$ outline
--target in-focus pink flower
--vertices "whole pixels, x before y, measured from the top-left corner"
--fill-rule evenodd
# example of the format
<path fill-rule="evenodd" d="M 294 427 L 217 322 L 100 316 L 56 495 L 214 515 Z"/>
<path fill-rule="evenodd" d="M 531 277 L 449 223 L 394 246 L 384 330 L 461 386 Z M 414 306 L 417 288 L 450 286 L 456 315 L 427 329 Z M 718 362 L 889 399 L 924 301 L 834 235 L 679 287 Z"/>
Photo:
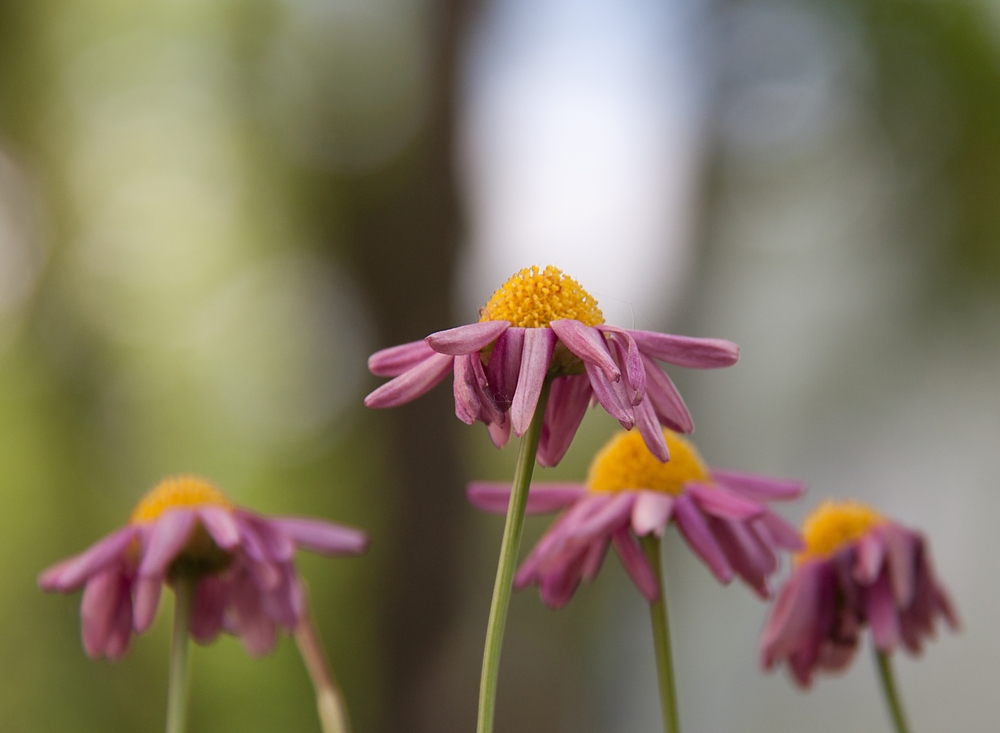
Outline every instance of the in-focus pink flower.
<path fill-rule="evenodd" d="M 303 595 L 293 561 L 296 547 L 331 556 L 356 555 L 365 552 L 368 537 L 359 530 L 312 518 L 279 516 L 265 517 L 235 505 L 211 482 L 196 476 L 184 475 L 164 479 L 139 502 L 128 524 L 100 540 L 84 552 L 52 566 L 41 574 L 38 583 L 43 590 L 68 593 L 85 586 L 81 606 L 82 643 L 89 657 L 120 658 L 128 648 L 133 633 L 144 633 L 154 621 L 163 584 L 183 575 L 197 581 L 190 624 L 191 636 L 200 643 L 209 643 L 222 630 L 239 636 L 250 655 L 262 655 L 274 647 L 276 626 L 292 631 L 304 614 Z"/>
<path fill-rule="evenodd" d="M 797 531 L 766 506 L 768 501 L 796 499 L 805 490 L 801 482 L 707 468 L 691 443 L 669 430 L 661 431 L 672 457 L 668 464 L 656 460 L 636 433 L 620 433 L 607 444 L 591 464 L 587 484 L 544 484 L 531 486 L 526 511 L 534 514 L 566 510 L 540 540 L 515 575 L 515 587 L 520 588 L 537 582 L 542 600 L 552 608 L 562 607 L 569 601 L 581 581 L 595 578 L 611 543 L 637 587 L 651 603 L 659 598 L 659 582 L 635 537 L 654 533 L 658 538 L 672 519 L 687 542 L 721 583 L 728 583 L 737 573 L 762 597 L 768 597 L 767 578 L 778 568 L 777 549 L 799 550 L 803 546 Z M 473 483 L 466 490 L 470 502 L 482 510 L 505 513 L 511 488 L 503 484 Z"/>
<path fill-rule="evenodd" d="M 920 534 L 903 527 L 859 502 L 824 502 L 802 526 L 807 549 L 796 557 L 796 568 L 779 593 L 764 630 L 760 646 L 761 663 L 766 670 L 785 660 L 799 686 L 809 687 L 815 669 L 834 671 L 844 669 L 853 659 L 864 624 L 870 625 L 875 648 L 882 653 L 891 653 L 901 645 L 911 653 L 920 653 L 924 639 L 935 634 L 935 620 L 941 615 L 954 630 L 959 623 L 948 596 L 935 578 L 926 542 Z"/>
<path fill-rule="evenodd" d="M 552 467 L 564 456 L 590 402 L 600 403 L 628 431 L 636 425 L 653 454 L 663 462 L 670 458 L 659 425 L 684 433 L 693 431 L 693 422 L 677 390 L 656 360 L 691 368 L 717 368 L 736 363 L 740 351 L 733 342 L 618 328 L 606 325 L 594 298 L 559 269 L 530 267 L 514 275 L 481 310 L 479 322 L 432 334 L 425 339 L 382 350 L 369 357 L 368 366 L 373 374 L 395 378 L 368 394 L 364 403 L 371 408 L 397 407 L 426 393 L 453 371 L 456 415 L 469 425 L 482 420 L 498 448 L 506 444 L 512 431 L 520 437 L 530 425 L 546 378 L 552 380 L 537 456 L 539 464 Z"/>

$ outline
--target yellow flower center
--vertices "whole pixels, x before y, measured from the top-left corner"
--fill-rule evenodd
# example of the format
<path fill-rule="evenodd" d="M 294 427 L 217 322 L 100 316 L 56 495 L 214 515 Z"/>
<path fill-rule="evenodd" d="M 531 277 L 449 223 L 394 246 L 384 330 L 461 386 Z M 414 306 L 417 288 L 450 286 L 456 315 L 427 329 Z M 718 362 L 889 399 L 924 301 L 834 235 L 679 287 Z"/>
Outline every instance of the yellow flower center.
<path fill-rule="evenodd" d="M 521 270 L 496 291 L 485 306 L 480 311 L 480 321 L 507 320 L 515 327 L 538 328 L 548 327 L 551 321 L 562 319 L 575 319 L 588 326 L 596 326 L 604 323 L 604 317 L 594 298 L 573 279 L 554 266 L 550 265 L 543 270 L 535 266 Z"/>
<path fill-rule="evenodd" d="M 641 489 L 657 491 L 680 496 L 684 482 L 693 481 L 711 483 L 709 472 L 693 444 L 665 428 L 663 432 L 670 454 L 670 462 L 662 463 L 649 451 L 638 431 L 622 432 L 610 440 L 593 460 L 590 467 L 587 483 L 590 491 L 612 492 Z"/>
<path fill-rule="evenodd" d="M 808 516 L 803 524 L 802 534 L 807 548 L 796 555 L 796 562 L 800 563 L 807 560 L 831 555 L 843 546 L 860 538 L 870 530 L 886 520 L 877 511 L 863 504 L 852 501 L 835 502 L 827 500 Z"/>
<path fill-rule="evenodd" d="M 193 475 L 181 475 L 165 478 L 143 497 L 134 510 L 130 518 L 130 523 L 135 524 L 150 522 L 158 518 L 164 511 L 175 508 L 213 505 L 229 510 L 234 506 L 217 486 L 206 479 Z"/>

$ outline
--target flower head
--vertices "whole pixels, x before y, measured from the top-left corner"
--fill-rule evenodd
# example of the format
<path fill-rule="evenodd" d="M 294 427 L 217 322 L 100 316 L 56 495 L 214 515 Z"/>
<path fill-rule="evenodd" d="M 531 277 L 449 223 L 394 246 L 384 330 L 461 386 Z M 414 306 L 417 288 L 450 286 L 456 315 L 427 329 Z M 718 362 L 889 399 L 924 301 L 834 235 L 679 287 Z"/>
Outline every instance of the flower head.
<path fill-rule="evenodd" d="M 776 549 L 800 550 L 803 546 L 798 533 L 767 506 L 765 502 L 797 498 L 805 488 L 799 482 L 708 468 L 690 442 L 666 428 L 661 435 L 671 454 L 670 463 L 660 463 L 636 433 L 620 433 L 593 459 L 586 484 L 533 485 L 528 497 L 528 513 L 543 513 L 565 509 L 518 570 L 514 585 L 519 588 L 537 582 L 542 600 L 554 609 L 567 604 L 582 579 L 593 580 L 611 543 L 640 591 L 652 603 L 659 597 L 658 582 L 635 537 L 653 533 L 660 537 L 669 521 L 674 520 L 690 547 L 699 555 L 719 581 L 726 584 L 737 574 L 764 598 L 768 595 L 767 579 L 778 567 Z M 475 482 L 467 491 L 470 502 L 481 509 L 501 513 L 507 511 L 508 486 Z"/>
<path fill-rule="evenodd" d="M 739 348 L 729 341 L 688 337 L 607 326 L 595 299 L 573 279 L 551 265 L 542 270 L 535 266 L 519 271 L 498 290 L 481 311 L 479 322 L 432 334 L 425 339 L 379 351 L 369 358 L 369 370 L 379 376 L 395 377 L 366 396 L 365 405 L 374 408 L 396 407 L 423 395 L 454 371 L 454 392 L 457 416 L 469 425 L 478 420 L 486 424 L 493 441 L 499 448 L 508 442 L 511 430 L 520 437 L 532 421 L 545 380 L 552 381 L 537 457 L 542 466 L 556 465 L 565 454 L 591 400 L 601 404 L 627 431 L 637 426 L 650 451 L 662 462 L 670 456 L 659 425 L 684 433 L 693 431 L 693 422 L 677 390 L 656 360 L 692 368 L 718 368 L 736 363 Z"/>
<path fill-rule="evenodd" d="M 240 636 L 248 652 L 256 656 L 272 649 L 277 626 L 292 630 L 303 615 L 303 598 L 293 558 L 297 547 L 328 555 L 358 555 L 365 551 L 368 537 L 361 531 L 320 520 L 301 517 L 265 517 L 235 505 L 211 482 L 193 475 L 165 478 L 138 503 L 127 525 L 111 533 L 80 554 L 53 565 L 41 574 L 38 583 L 43 590 L 68 593 L 84 587 L 81 611 L 83 646 L 90 657 L 120 658 L 127 650 L 133 631 L 140 634 L 150 627 L 156 613 L 163 584 L 184 576 L 196 582 L 190 632 L 197 642 L 208 643 L 222 630 Z"/>
<path fill-rule="evenodd" d="M 920 653 L 924 638 L 933 636 L 935 620 L 941 615 L 953 629 L 957 627 L 957 618 L 946 592 L 935 579 L 925 538 L 860 503 L 826 501 L 809 516 L 802 527 L 806 548 L 797 555 L 795 570 L 780 591 L 762 636 L 760 648 L 762 666 L 769 669 L 786 660 L 799 686 L 809 687 L 815 669 L 841 670 L 853 659 L 865 623 L 871 627 L 874 646 L 882 653 L 891 653 L 901 645 L 913 654 Z"/>

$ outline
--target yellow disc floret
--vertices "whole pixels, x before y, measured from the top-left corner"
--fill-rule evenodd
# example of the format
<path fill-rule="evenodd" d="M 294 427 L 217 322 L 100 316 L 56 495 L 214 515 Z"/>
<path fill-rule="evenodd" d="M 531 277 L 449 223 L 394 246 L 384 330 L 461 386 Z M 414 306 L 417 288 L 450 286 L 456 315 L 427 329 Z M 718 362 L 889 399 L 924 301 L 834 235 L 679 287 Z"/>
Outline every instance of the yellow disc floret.
<path fill-rule="evenodd" d="M 807 548 L 795 557 L 798 562 L 814 558 L 829 556 L 843 546 L 860 538 L 874 527 L 886 520 L 873 509 L 861 503 L 853 501 L 834 502 L 829 500 L 824 502 L 808 516 L 803 524 L 802 535 Z"/>
<path fill-rule="evenodd" d="M 690 481 L 710 483 L 709 472 L 693 444 L 671 431 L 664 429 L 663 433 L 670 453 L 670 462 L 662 463 L 650 452 L 638 431 L 622 432 L 612 439 L 595 457 L 590 466 L 587 483 L 591 491 L 614 492 L 625 490 L 653 490 L 675 495 L 681 494 L 683 483 Z"/>
<path fill-rule="evenodd" d="M 218 487 L 206 479 L 195 475 L 179 475 L 163 479 L 141 499 L 131 515 L 130 522 L 134 524 L 149 522 L 156 519 L 165 511 L 169 509 L 210 505 L 230 509 L 234 506 Z"/>
<path fill-rule="evenodd" d="M 549 265 L 542 271 L 536 266 L 524 269 L 514 275 L 499 289 L 494 293 L 484 308 L 480 309 L 480 321 L 506 320 L 516 327 L 537 328 L 548 327 L 551 321 L 562 319 L 574 319 L 588 326 L 596 326 L 604 323 L 604 317 L 594 298 L 573 279 L 554 266 Z"/>

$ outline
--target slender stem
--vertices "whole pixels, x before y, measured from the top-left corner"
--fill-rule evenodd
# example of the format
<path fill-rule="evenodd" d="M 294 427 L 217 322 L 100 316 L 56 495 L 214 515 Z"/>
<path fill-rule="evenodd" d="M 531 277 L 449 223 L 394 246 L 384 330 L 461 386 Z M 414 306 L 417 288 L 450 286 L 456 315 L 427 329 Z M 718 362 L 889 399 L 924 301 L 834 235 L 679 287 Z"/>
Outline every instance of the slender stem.
<path fill-rule="evenodd" d="M 680 729 L 673 668 L 671 645 L 665 588 L 662 576 L 660 542 L 659 538 L 652 533 L 640 537 L 640 543 L 656 577 L 660 593 L 657 601 L 650 604 L 650 609 L 653 632 L 664 729 L 665 733 L 678 733 Z"/>
<path fill-rule="evenodd" d="M 189 630 L 195 583 L 195 579 L 179 575 L 172 583 L 175 600 L 172 647 L 171 648 L 166 725 L 166 733 L 184 733 L 186 725 L 186 714 L 189 680 Z"/>
<path fill-rule="evenodd" d="M 882 687 L 894 726 L 897 733 L 908 733 L 909 729 L 899 696 L 897 691 L 890 659 L 887 654 L 875 649 L 874 651 Z"/>
<path fill-rule="evenodd" d="M 303 616 L 295 630 L 295 639 L 315 690 L 318 712 L 323 733 L 350 733 L 349 719 L 343 697 L 330 665 L 311 611 L 308 598 L 305 598 Z"/>
<path fill-rule="evenodd" d="M 530 426 L 521 439 L 514 479 L 505 525 L 487 630 L 482 668 L 477 726 L 477 733 L 492 733 L 500 657 L 514 573 L 522 531 L 527 499 L 551 383 L 546 378 Z"/>

